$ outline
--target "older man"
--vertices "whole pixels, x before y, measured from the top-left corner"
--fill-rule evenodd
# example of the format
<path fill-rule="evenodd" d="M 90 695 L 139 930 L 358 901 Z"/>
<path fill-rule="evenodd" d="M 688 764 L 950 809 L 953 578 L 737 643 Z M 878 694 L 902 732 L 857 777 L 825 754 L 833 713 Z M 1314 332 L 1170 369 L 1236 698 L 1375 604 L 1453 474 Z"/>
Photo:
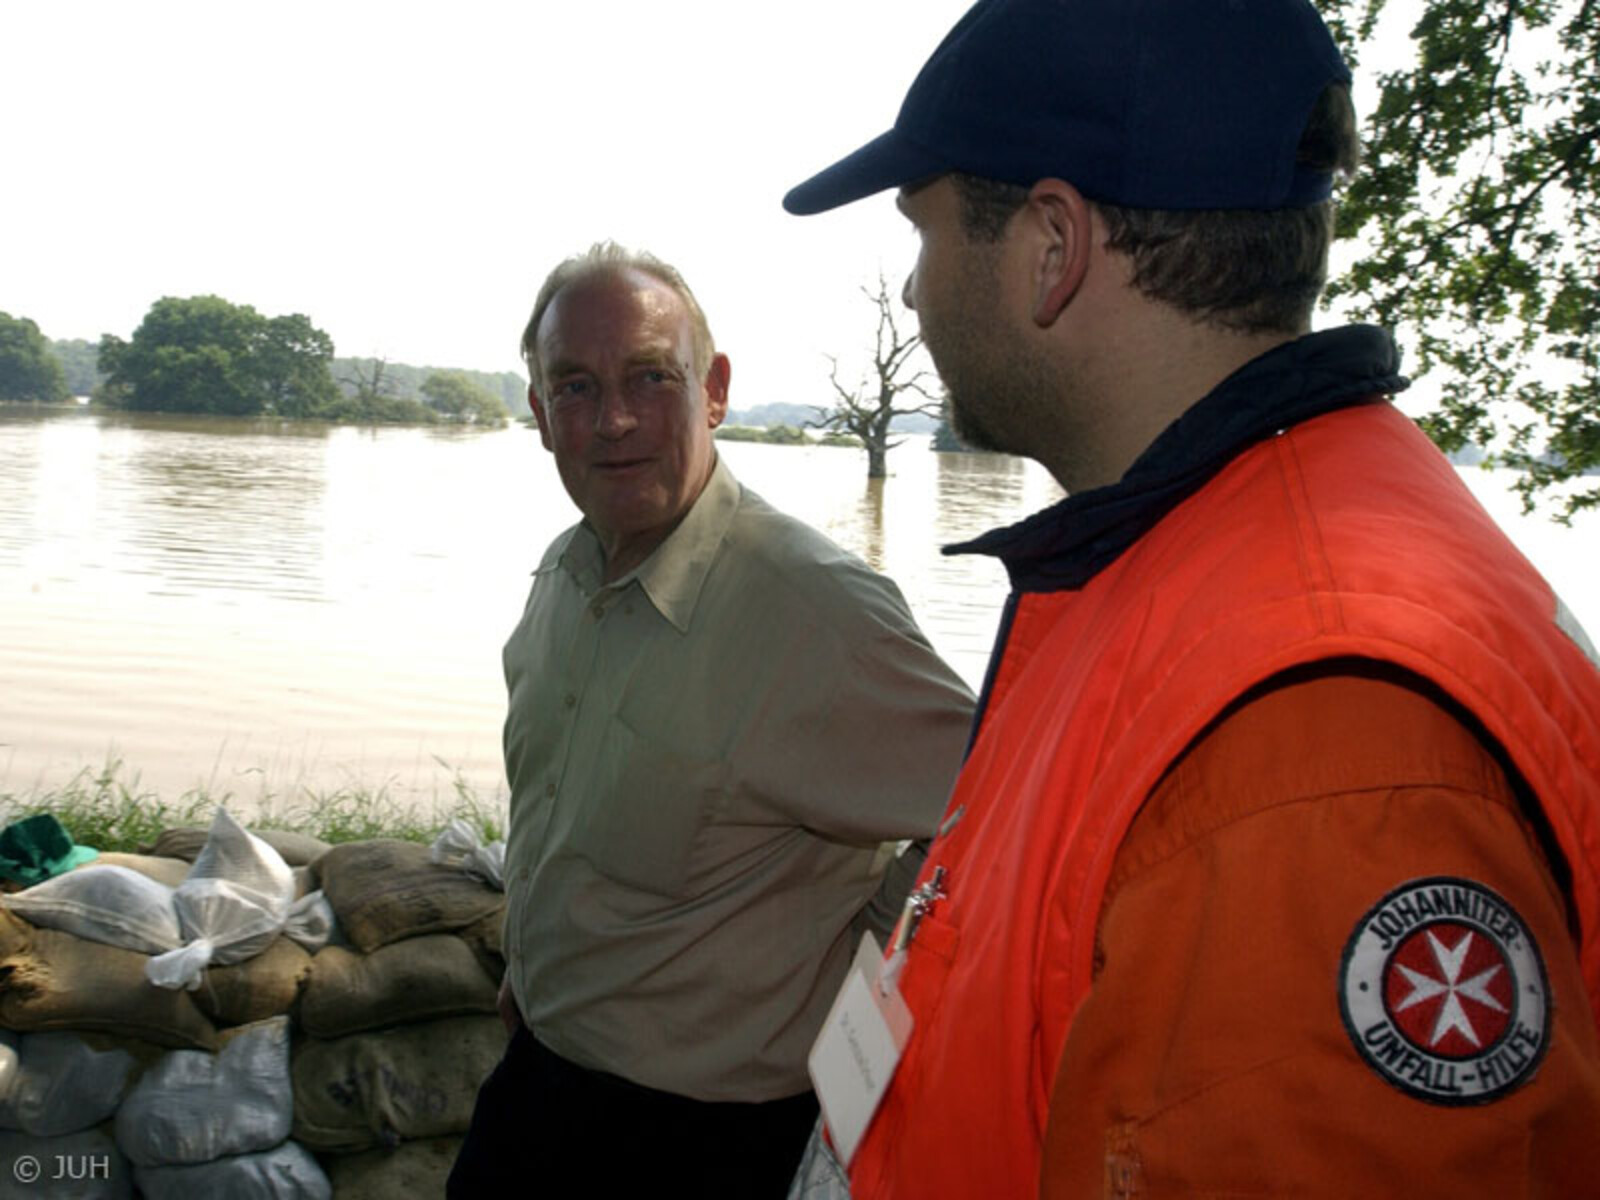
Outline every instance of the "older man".
<path fill-rule="evenodd" d="M 788 194 L 791 212 L 816 212 L 892 187 L 922 246 L 906 291 L 967 438 L 1040 460 L 1070 493 L 1059 505 L 962 548 L 1000 557 L 1015 586 L 977 733 L 898 949 L 877 991 L 901 990 L 914 1023 L 899 1060 L 883 1052 L 870 1075 L 836 1070 L 820 1091 L 855 1197 L 1595 1196 L 1600 1169 L 1600 678 L 1581 630 L 1388 395 L 1404 386 L 1389 335 L 1363 325 L 1310 332 L 1332 232 L 1331 184 L 1357 157 L 1346 68 L 1310 0 L 981 0 L 923 67 L 890 131 Z M 881 1021 L 854 978 L 841 1003 L 864 1030 Z M 827 1189 L 820 1153 L 802 1184 Z"/>
<path fill-rule="evenodd" d="M 451 1196 L 518 1194 L 626 1195 L 682 1187 L 700 1196 L 782 1196 L 816 1112 L 803 1060 L 863 928 L 902 896 L 921 855 L 894 856 L 897 841 L 931 836 L 961 756 L 971 712 L 971 693 L 926 643 L 893 583 L 742 487 L 716 455 L 711 433 L 727 412 L 730 371 L 688 286 L 666 263 L 607 244 L 558 266 L 542 287 L 522 341 L 540 435 L 584 520 L 554 541 L 537 570 L 524 615 L 504 650 L 509 702 L 504 747 L 512 792 L 503 1009 L 514 1034 L 504 1060 L 482 1090 L 473 1126 L 452 1177 Z"/>

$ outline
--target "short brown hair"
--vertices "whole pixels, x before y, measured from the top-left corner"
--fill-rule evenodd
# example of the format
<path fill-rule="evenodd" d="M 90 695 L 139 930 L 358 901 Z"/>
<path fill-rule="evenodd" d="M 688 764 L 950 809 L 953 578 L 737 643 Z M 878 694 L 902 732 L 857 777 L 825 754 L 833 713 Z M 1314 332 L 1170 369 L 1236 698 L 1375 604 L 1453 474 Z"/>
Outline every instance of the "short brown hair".
<path fill-rule="evenodd" d="M 1333 202 L 1326 201 L 1309 207 L 1274 210 L 1173 211 L 1129 208 L 1094 202 L 1110 229 L 1107 247 L 1130 256 L 1134 266 L 1133 284 L 1145 295 L 1236 332 L 1302 332 L 1326 280 L 1327 257 L 1333 231 Z M 1308 120 L 1297 151 L 1299 164 L 1347 175 L 1353 172 L 1359 159 L 1359 140 L 1347 86 L 1335 83 L 1323 91 Z M 960 197 L 963 228 L 973 240 L 997 242 L 1030 193 L 1026 187 L 958 173 L 953 177 Z"/>

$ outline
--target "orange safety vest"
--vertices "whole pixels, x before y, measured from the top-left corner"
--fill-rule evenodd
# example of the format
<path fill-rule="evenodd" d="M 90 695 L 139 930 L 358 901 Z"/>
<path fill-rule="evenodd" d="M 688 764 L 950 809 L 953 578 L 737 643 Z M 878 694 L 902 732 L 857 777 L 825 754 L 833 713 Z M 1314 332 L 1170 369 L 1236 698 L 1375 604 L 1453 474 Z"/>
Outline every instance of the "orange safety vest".
<path fill-rule="evenodd" d="M 1074 1014 L 1091 987 L 1095 929 L 1112 860 L 1142 801 L 1191 740 L 1237 696 L 1289 667 L 1326 658 L 1357 656 L 1395 663 L 1432 681 L 1472 712 L 1505 749 L 1539 800 L 1571 868 L 1582 977 L 1600 1021 L 1600 674 L 1556 621 L 1557 600 L 1410 421 L 1386 404 L 1365 404 L 1319 416 L 1248 449 L 1079 590 L 1020 597 L 980 728 L 922 875 L 944 867 L 943 898 L 919 923 L 900 981 L 916 1024 L 897 1072 L 849 1170 L 855 1199 L 1035 1196 L 1051 1085 Z"/>

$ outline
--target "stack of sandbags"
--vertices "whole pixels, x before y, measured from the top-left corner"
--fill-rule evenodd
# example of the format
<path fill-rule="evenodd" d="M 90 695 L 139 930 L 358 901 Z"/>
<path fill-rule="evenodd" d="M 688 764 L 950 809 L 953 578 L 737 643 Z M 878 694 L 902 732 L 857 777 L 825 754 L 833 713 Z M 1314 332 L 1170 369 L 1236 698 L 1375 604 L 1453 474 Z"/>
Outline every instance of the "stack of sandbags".
<path fill-rule="evenodd" d="M 127 1090 L 136 1066 L 134 1055 L 120 1049 L 96 1050 L 77 1036 L 61 1033 L 18 1034 L 0 1029 L 0 1183 L 21 1185 L 17 1195 L 48 1195 L 55 1200 L 126 1200 L 133 1195 L 132 1173 L 111 1135 L 100 1126 L 112 1116 Z"/>
<path fill-rule="evenodd" d="M 132 1065 L 121 1084 L 96 1089 L 112 1103 L 103 1111 L 81 1106 L 92 1127 L 50 1134 L 78 1140 L 58 1153 L 116 1165 L 109 1182 L 100 1171 L 84 1191 L 50 1191 L 73 1200 L 129 1196 L 135 1184 L 146 1200 L 194 1195 L 292 1200 L 350 1200 L 439 1195 L 469 1121 L 478 1088 L 502 1055 L 507 1037 L 496 1012 L 504 896 L 498 887 L 501 847 L 475 847 L 461 832 L 431 847 L 383 839 L 332 847 L 302 835 L 247 831 L 221 816 L 210 830 L 169 830 L 141 854 L 112 854 L 0 902 L 0 1030 L 26 1031 L 13 1049 L 48 1031 L 70 1031 L 93 1048 L 129 1046 Z M 153 984 L 148 964 L 205 938 L 210 962 L 174 987 Z M 7 1126 L 5 1045 L 0 1045 L 0 1137 L 36 1137 L 50 1122 Z M 45 1040 L 32 1087 L 69 1072 Z M 285 915 L 283 873 L 256 842 L 272 849 L 293 872 L 293 903 Z M 228 948 L 249 938 L 258 952 L 230 964 Z M 243 869 L 244 887 L 217 886 Z M 187 885 L 195 894 L 185 906 L 176 899 Z"/>
<path fill-rule="evenodd" d="M 392 1194 L 437 1194 L 470 1118 L 478 1087 L 500 1058 L 508 1039 L 495 1009 L 500 976 L 499 933 L 504 894 L 467 871 L 433 862 L 426 846 L 394 840 L 375 840 L 336 846 L 314 862 L 316 881 L 334 911 L 342 944 L 330 944 L 315 954 L 296 1012 L 298 1034 L 293 1061 L 295 1139 L 322 1154 L 340 1200 Z"/>

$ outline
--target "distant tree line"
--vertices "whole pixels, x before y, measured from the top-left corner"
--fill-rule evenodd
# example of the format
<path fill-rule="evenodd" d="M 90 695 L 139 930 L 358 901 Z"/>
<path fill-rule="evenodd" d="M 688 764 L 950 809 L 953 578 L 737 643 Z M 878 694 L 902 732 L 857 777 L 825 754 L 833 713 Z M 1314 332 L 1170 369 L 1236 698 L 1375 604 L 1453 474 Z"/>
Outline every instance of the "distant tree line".
<path fill-rule="evenodd" d="M 50 352 L 48 343 L 32 320 L 0 312 L 0 401 L 51 403 L 66 399 L 69 394 L 62 365 Z"/>
<path fill-rule="evenodd" d="M 381 359 L 336 359 L 332 340 L 301 313 L 271 318 L 216 296 L 158 299 L 128 340 L 106 334 L 97 344 L 81 340 L 48 341 L 33 321 L 0 313 L 0 401 L 52 403 L 89 395 L 97 405 L 124 410 L 313 419 L 347 423 L 456 423 L 497 426 L 527 411 L 526 382 L 514 372 L 490 373 L 393 364 Z"/>
<path fill-rule="evenodd" d="M 720 440 L 740 442 L 754 442 L 763 444 L 840 447 L 860 448 L 862 444 L 859 439 L 850 434 L 828 431 L 819 438 L 814 438 L 802 428 L 782 423 L 764 426 L 745 424 L 725 424 L 716 429 L 714 437 Z"/>

